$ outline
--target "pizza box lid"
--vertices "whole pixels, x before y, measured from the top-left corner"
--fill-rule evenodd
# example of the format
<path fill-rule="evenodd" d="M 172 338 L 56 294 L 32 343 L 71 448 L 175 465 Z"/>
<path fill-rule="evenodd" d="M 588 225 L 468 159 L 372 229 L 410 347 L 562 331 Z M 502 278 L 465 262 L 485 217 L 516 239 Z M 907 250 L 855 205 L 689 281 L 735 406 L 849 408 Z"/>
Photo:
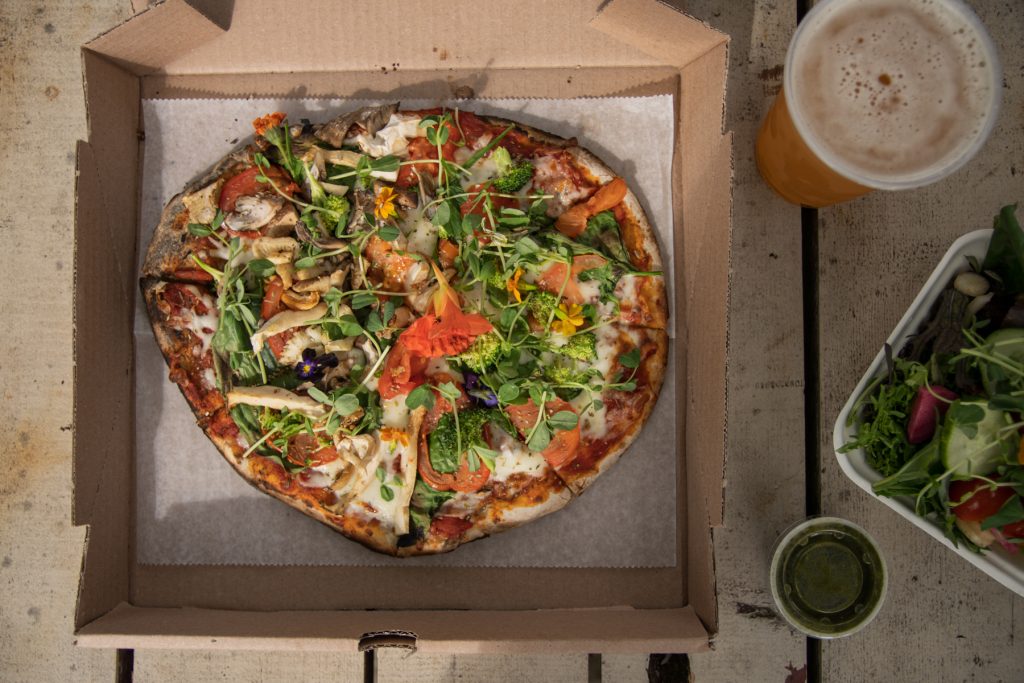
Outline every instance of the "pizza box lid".
<path fill-rule="evenodd" d="M 482 12 L 480 4 L 462 0 L 439 7 L 428 0 L 394 0 L 378 3 L 296 1 L 284 6 L 269 0 L 217 4 L 195 0 L 166 0 L 148 7 L 136 0 L 138 14 L 82 47 L 89 138 L 77 147 L 75 321 L 74 524 L 88 526 L 75 621 L 77 642 L 84 646 L 321 649 L 351 651 L 390 644 L 437 652 L 693 651 L 708 648 L 717 626 L 712 528 L 722 524 L 730 219 L 731 135 L 722 131 L 728 37 L 666 5 L 648 0 L 574 0 L 562 3 L 520 0 L 515 15 Z M 678 109 L 673 163 L 677 353 L 679 404 L 678 563 L 669 569 L 528 569 L 462 568 L 386 571 L 371 568 L 139 567 L 133 556 L 133 322 L 142 123 L 139 100 L 146 97 L 320 96 L 342 93 L 363 97 L 591 97 L 672 93 Z M 352 607 L 321 602 L 323 582 L 340 574 L 382 598 L 379 605 Z M 258 49 L 281 34 L 303 36 L 286 51 Z M 376 17 L 401 17 L 375 34 Z M 272 594 L 254 589 L 269 582 L 284 587 Z"/>

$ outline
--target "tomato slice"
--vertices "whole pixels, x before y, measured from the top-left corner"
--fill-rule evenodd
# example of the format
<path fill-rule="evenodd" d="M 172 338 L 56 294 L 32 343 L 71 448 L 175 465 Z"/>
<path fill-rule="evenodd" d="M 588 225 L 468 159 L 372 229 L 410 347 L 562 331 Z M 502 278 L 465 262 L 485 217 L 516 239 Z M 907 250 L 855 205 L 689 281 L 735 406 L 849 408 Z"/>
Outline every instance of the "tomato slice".
<path fill-rule="evenodd" d="M 283 282 L 279 276 L 275 275 L 267 281 L 261 306 L 261 319 L 268 320 L 281 311 L 282 307 L 281 302 L 281 297 L 284 291 Z"/>
<path fill-rule="evenodd" d="M 1024 521 L 1020 521 L 1005 525 L 999 529 L 1005 537 L 1012 540 L 1024 541 Z"/>
<path fill-rule="evenodd" d="M 586 228 L 586 223 L 589 218 L 603 211 L 612 209 L 623 201 L 627 193 L 627 184 L 620 178 L 616 177 L 601 188 L 585 202 L 575 205 L 558 217 L 555 227 L 567 237 L 578 237 Z"/>
<path fill-rule="evenodd" d="M 452 488 L 459 492 L 470 493 L 478 491 L 486 484 L 490 477 L 491 472 L 484 462 L 480 461 L 478 469 L 474 472 L 469 469 L 468 459 L 464 453 L 458 470 L 455 474 L 455 481 Z"/>
<path fill-rule="evenodd" d="M 315 467 L 338 459 L 339 455 L 334 446 L 323 446 L 317 437 L 309 435 L 306 431 L 296 435 L 290 439 L 286 456 L 288 460 L 297 465 Z"/>
<path fill-rule="evenodd" d="M 226 214 L 233 212 L 238 197 L 253 195 L 263 191 L 273 191 L 271 185 L 257 180 L 257 176 L 264 175 L 275 183 L 281 191 L 290 196 L 299 189 L 283 170 L 275 166 L 271 166 L 265 171 L 257 166 L 253 166 L 227 180 L 221 190 L 219 201 L 219 208 Z"/>
<path fill-rule="evenodd" d="M 574 257 L 572 267 L 567 279 L 567 265 L 560 262 L 553 263 L 539 275 L 536 281 L 536 286 L 543 290 L 557 295 L 561 292 L 564 299 L 571 303 L 582 304 L 586 301 L 579 286 L 579 273 L 601 267 L 608 261 L 597 254 L 587 254 Z"/>
<path fill-rule="evenodd" d="M 996 513 L 1014 494 L 1013 490 L 1008 487 L 1001 487 L 991 490 L 986 482 L 975 479 L 963 481 L 959 480 L 951 482 L 949 488 L 950 507 L 955 515 L 963 521 L 982 521 Z M 966 501 L 960 502 L 969 495 Z"/>
<path fill-rule="evenodd" d="M 473 525 L 471 522 L 452 516 L 442 515 L 434 518 L 431 522 L 430 532 L 433 535 L 443 536 L 447 538 L 456 538 L 460 536 Z"/>
<path fill-rule="evenodd" d="M 518 208 L 518 201 L 508 197 L 500 197 L 496 191 L 488 189 L 484 190 L 482 184 L 474 184 L 467 189 L 468 196 L 460 207 L 460 211 L 463 216 L 470 215 L 486 215 L 487 202 L 484 196 L 489 196 L 493 214 L 499 214 L 501 208 Z M 493 230 L 495 226 L 489 221 L 488 227 Z"/>
<path fill-rule="evenodd" d="M 572 430 L 555 430 L 550 443 L 541 453 L 550 466 L 557 469 L 572 461 L 580 443 L 580 426 L 578 422 Z M 522 436 L 526 436 L 537 422 L 539 412 L 536 405 L 530 400 L 525 404 L 508 406 L 505 410 L 513 424 Z M 568 411 L 576 413 L 575 409 L 566 401 L 557 398 L 545 403 L 545 412 L 549 416 L 561 411 Z"/>

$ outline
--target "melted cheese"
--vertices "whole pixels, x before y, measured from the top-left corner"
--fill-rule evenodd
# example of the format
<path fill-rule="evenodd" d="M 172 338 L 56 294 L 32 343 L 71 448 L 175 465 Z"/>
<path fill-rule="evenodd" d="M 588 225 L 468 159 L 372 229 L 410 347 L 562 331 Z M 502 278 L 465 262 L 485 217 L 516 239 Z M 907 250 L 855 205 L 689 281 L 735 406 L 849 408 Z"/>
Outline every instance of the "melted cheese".
<path fill-rule="evenodd" d="M 386 125 L 382 128 L 372 137 L 362 134 L 355 137 L 355 142 L 364 153 L 377 158 L 389 155 L 400 155 L 404 153 L 408 146 L 407 138 L 416 138 L 420 132 L 419 124 L 421 119 L 417 117 L 410 117 L 393 114 Z"/>
<path fill-rule="evenodd" d="M 419 253 L 432 259 L 436 251 L 438 236 L 438 229 L 427 218 L 422 218 L 405 225 L 407 242 L 406 250 L 417 253 Z"/>
<path fill-rule="evenodd" d="M 381 404 L 383 414 L 382 419 L 383 426 L 404 429 L 408 428 L 410 411 L 405 402 L 406 394 L 389 399 L 382 399 Z"/>
<path fill-rule="evenodd" d="M 239 237 L 241 248 L 229 265 L 237 267 L 250 261 L 256 258 L 253 252 L 252 247 L 256 240 L 245 237 Z M 226 262 L 229 255 L 229 247 L 217 241 L 217 247 L 208 250 L 209 254 Z"/>
<path fill-rule="evenodd" d="M 470 175 L 466 178 L 462 180 L 462 185 L 467 188 L 473 185 L 481 183 L 498 175 L 497 166 L 490 156 L 479 160 L 469 169 Z"/>
<path fill-rule="evenodd" d="M 365 486 L 349 503 L 349 509 L 355 508 L 359 514 L 367 515 L 379 520 L 384 528 L 395 530 L 396 533 L 405 533 L 408 528 L 408 505 L 412 495 L 415 476 L 415 449 L 412 445 L 403 447 L 393 442 L 379 441 L 377 446 L 379 459 L 375 458 L 371 461 L 372 470 Z M 388 487 L 393 495 L 392 500 L 385 500 L 382 491 L 384 486 Z M 383 468 L 385 475 L 383 483 L 376 476 L 377 468 Z M 404 514 L 403 520 L 398 518 L 400 512 Z"/>
<path fill-rule="evenodd" d="M 514 473 L 524 473 L 534 476 L 542 476 L 547 472 L 548 466 L 546 461 L 540 453 L 529 451 L 526 445 L 515 439 L 501 430 L 491 430 L 497 455 L 492 476 L 493 481 L 502 482 L 508 479 Z"/>

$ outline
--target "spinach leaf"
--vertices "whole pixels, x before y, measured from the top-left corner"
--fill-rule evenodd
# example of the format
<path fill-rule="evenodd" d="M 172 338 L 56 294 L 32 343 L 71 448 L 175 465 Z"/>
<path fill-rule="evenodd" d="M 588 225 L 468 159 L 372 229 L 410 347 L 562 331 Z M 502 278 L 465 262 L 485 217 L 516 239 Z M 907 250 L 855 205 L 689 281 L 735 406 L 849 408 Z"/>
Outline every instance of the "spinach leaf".
<path fill-rule="evenodd" d="M 929 484 L 933 477 L 930 471 L 936 464 L 940 465 L 938 441 L 933 440 L 909 460 L 898 470 L 891 475 L 873 484 L 872 489 L 876 495 L 889 497 L 905 495 L 917 495 L 923 487 Z"/>
<path fill-rule="evenodd" d="M 1013 294 L 1024 292 L 1024 233 L 1022 233 L 1015 214 L 1016 205 L 1006 205 L 994 219 L 994 231 L 989 247 L 982 264 L 983 270 L 996 272 L 1001 279 L 1006 293 Z"/>

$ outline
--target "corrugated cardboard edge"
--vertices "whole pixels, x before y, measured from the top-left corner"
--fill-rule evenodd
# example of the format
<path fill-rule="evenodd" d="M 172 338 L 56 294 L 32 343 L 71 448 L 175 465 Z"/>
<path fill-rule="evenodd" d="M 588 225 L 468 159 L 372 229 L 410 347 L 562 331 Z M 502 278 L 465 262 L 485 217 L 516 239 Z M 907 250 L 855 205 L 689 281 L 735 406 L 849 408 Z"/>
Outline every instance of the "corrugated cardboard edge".
<path fill-rule="evenodd" d="M 723 525 L 727 412 L 726 395 L 731 237 L 732 135 L 724 132 L 729 37 L 667 5 L 643 0 L 611 0 L 589 25 L 680 68 L 681 82 L 678 140 L 692 143 L 686 150 L 678 143 L 674 161 L 674 188 L 684 188 L 674 215 L 677 233 L 684 227 L 690 238 L 683 241 L 681 252 L 684 267 L 677 270 L 676 297 L 685 304 L 681 335 L 687 348 L 680 350 L 678 361 L 685 367 L 688 401 L 684 411 L 684 435 L 686 452 L 687 528 L 692 548 L 694 535 L 710 550 L 705 557 L 692 552 L 687 554 L 688 584 L 710 586 L 710 591 L 687 591 L 692 605 L 713 634 L 717 630 L 718 614 L 715 585 L 712 528 Z M 691 81 L 709 85 L 719 104 L 716 108 L 687 95 Z M 723 131 L 722 136 L 687 136 L 689 128 Z M 678 24 L 681 17 L 684 36 L 662 30 L 665 25 Z M 705 245 L 701 253 L 695 253 L 694 244 Z M 709 406 L 715 406 L 718 412 L 710 415 Z"/>
<path fill-rule="evenodd" d="M 137 13 L 122 23 L 98 36 L 85 45 L 87 49 L 107 55 L 111 61 L 137 75 L 154 72 L 173 59 L 222 34 L 225 30 L 202 12 L 184 0 L 168 0 L 139 9 L 144 2 L 140 0 L 134 0 L 133 7 Z M 154 36 L 170 30 L 174 31 L 175 41 L 153 40 Z"/>
<path fill-rule="evenodd" d="M 629 608 L 582 610 L 505 611 L 370 611 L 353 613 L 337 612 L 250 612 L 185 608 L 142 608 L 123 603 L 78 631 L 76 644 L 87 647 L 123 647 L 173 649 L 291 650 L 357 652 L 367 635 L 404 635 L 406 650 L 414 636 L 416 649 L 423 653 L 508 653 L 537 654 L 601 652 L 605 653 L 696 652 L 709 650 L 707 633 L 691 607 L 656 610 L 636 610 Z M 531 634 L 528 638 L 504 639 L 502 631 Z"/>

